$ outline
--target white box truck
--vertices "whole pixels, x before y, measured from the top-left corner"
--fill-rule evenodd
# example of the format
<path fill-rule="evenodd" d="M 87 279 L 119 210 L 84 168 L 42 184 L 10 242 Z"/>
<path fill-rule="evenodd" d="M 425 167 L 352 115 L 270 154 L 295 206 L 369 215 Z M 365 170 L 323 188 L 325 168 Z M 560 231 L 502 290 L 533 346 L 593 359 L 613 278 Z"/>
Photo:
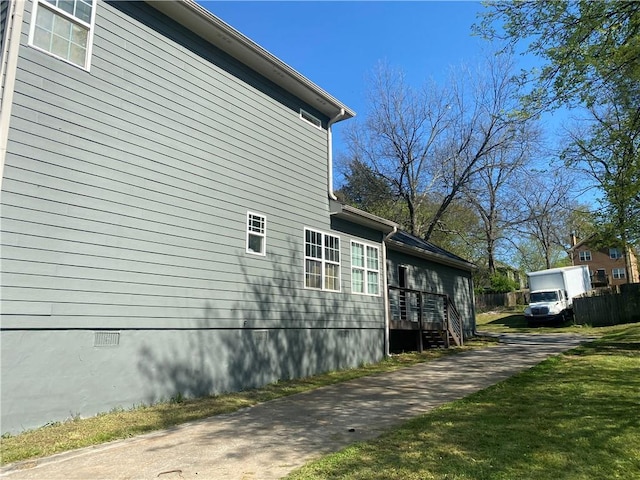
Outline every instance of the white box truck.
<path fill-rule="evenodd" d="M 588 267 L 584 265 L 577 266 L 563 267 L 527 273 L 530 291 L 530 301 L 524 312 L 527 323 L 531 326 L 547 322 L 568 320 L 573 315 L 573 298 L 592 289 Z"/>

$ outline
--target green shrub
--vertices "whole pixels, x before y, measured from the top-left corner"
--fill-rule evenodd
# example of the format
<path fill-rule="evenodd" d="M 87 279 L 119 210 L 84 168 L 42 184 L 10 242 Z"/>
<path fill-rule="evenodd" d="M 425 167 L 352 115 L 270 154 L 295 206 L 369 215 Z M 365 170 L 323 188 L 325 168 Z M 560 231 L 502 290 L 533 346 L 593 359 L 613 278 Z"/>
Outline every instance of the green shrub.
<path fill-rule="evenodd" d="M 496 273 L 490 276 L 491 291 L 494 293 L 505 293 L 509 292 L 514 291 L 518 288 L 517 282 L 500 273 Z"/>

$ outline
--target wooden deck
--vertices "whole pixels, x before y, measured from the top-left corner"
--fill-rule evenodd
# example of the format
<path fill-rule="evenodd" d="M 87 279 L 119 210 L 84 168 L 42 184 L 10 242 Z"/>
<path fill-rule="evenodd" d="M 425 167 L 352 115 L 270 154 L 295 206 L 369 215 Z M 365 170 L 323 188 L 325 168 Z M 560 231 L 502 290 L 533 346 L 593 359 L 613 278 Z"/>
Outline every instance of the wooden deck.
<path fill-rule="evenodd" d="M 397 343 L 415 343 L 415 350 L 420 352 L 427 348 L 447 348 L 451 345 L 463 345 L 463 330 L 462 319 L 450 298 L 446 295 L 412 289 L 389 286 L 390 310 L 390 329 L 392 341 L 395 339 Z"/>

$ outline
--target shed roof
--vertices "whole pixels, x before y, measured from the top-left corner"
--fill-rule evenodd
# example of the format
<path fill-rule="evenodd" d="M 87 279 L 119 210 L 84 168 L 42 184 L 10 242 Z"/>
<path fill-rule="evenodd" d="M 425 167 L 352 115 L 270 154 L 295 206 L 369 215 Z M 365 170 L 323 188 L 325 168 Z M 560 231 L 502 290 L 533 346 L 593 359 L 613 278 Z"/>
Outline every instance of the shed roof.
<path fill-rule="evenodd" d="M 387 242 L 388 248 L 430 260 L 439 263 L 469 271 L 471 271 L 477 267 L 474 264 L 432 243 L 400 230 L 393 235 Z"/>

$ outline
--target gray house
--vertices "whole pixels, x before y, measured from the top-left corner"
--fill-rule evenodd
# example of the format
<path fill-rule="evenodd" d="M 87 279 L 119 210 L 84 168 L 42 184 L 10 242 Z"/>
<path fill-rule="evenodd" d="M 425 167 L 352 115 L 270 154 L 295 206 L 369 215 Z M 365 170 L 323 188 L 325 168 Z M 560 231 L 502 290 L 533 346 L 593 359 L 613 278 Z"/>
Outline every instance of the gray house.
<path fill-rule="evenodd" d="M 463 291 L 469 267 L 397 240 L 397 224 L 336 202 L 332 192 L 331 125 L 355 115 L 349 108 L 191 0 L 154 2 L 80 0 L 13 0 L 0 2 L 1 47 L 0 136 L 1 221 L 1 432 L 13 432 L 78 415 L 87 416 L 116 407 L 166 400 L 176 395 L 193 396 L 225 392 L 380 360 L 390 348 L 394 290 L 388 288 L 387 266 L 409 265 L 425 271 L 420 289 L 436 288 L 456 305 L 467 336 L 473 331 L 471 290 Z"/>

